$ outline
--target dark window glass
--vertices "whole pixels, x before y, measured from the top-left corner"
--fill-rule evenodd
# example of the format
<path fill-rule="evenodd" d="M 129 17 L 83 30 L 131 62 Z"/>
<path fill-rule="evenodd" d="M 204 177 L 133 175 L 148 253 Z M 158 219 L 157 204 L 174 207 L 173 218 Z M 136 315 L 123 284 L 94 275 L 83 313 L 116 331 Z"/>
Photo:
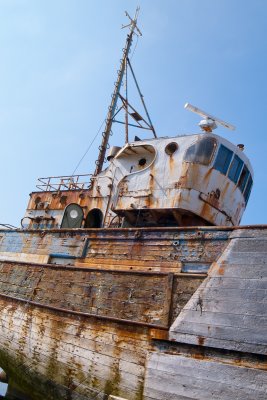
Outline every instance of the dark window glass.
<path fill-rule="evenodd" d="M 243 165 L 243 161 L 236 155 L 235 155 L 232 161 L 228 175 L 229 178 L 235 183 L 237 183 Z"/>
<path fill-rule="evenodd" d="M 227 172 L 233 155 L 233 152 L 224 146 L 224 145 L 220 145 L 220 147 L 214 164 L 214 168 L 222 173 L 226 175 Z"/>
<path fill-rule="evenodd" d="M 202 139 L 197 142 L 188 148 L 186 152 L 184 157 L 184 161 L 202 164 L 207 166 L 210 162 L 217 144 L 216 139 L 207 137 L 207 138 Z"/>
<path fill-rule="evenodd" d="M 239 179 L 238 186 L 242 192 L 243 192 L 247 182 L 249 175 L 249 171 L 246 165 L 245 164 L 241 173 L 241 175 Z"/>
<path fill-rule="evenodd" d="M 252 177 L 250 176 L 244 193 L 245 202 L 247 203 L 251 192 L 252 184 L 253 184 Z"/>

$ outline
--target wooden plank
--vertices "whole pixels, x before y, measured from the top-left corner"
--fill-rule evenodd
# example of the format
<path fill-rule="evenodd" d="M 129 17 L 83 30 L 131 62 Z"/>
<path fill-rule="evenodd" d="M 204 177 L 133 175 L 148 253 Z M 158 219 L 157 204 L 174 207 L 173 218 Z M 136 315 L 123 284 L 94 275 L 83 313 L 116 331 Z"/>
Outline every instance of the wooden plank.
<path fill-rule="evenodd" d="M 1 253 L 0 251 L 0 262 L 10 261 L 25 262 L 30 262 L 35 263 L 44 264 L 48 263 L 49 257 L 49 255 L 45 255 L 35 254 L 26 253 L 6 252 L 2 251 Z"/>
<path fill-rule="evenodd" d="M 220 347 L 233 350 L 239 350 L 265 354 L 267 349 L 267 264 L 263 253 L 259 253 L 256 246 L 256 252 L 246 252 L 248 248 L 252 249 L 256 239 L 245 238 L 239 239 L 234 238 L 230 243 L 221 257 L 212 267 L 209 272 L 209 276 L 196 291 L 182 310 L 173 324 L 170 331 L 170 339 L 183 342 L 214 347 Z M 238 245 L 243 251 L 237 252 Z M 262 240 L 259 247 L 264 248 Z"/>
<path fill-rule="evenodd" d="M 208 286 L 214 288 L 237 289 L 241 289 L 251 290 L 262 289 L 266 290 L 267 286 L 267 277 L 253 277 L 249 278 L 245 276 L 243 276 L 239 278 L 228 276 L 230 277 L 226 276 L 223 277 L 219 275 L 215 276 L 213 274 L 213 279 L 209 281 Z"/>
<path fill-rule="evenodd" d="M 109 273 L 93 271 L 78 271 L 74 279 L 72 270 L 52 269 L 49 270 L 45 269 L 37 270 L 32 267 L 21 269 L 20 265 L 13 265 L 6 278 L 0 277 L 7 280 L 0 282 L 0 288 L 3 293 L 19 298 L 28 299 L 46 305 L 82 312 L 91 313 L 100 316 L 114 317 L 124 319 L 140 322 L 167 325 L 169 317 L 170 299 L 169 292 L 171 284 L 168 275 L 148 274 L 145 281 L 142 275 L 132 274 Z M 32 287 L 30 292 L 27 287 Z M 78 283 L 82 281 L 82 286 Z M 19 276 L 16 271 L 20 272 Z M 60 297 L 57 293 L 61 293 Z"/>
<path fill-rule="evenodd" d="M 241 279 L 253 279 L 257 278 L 258 279 L 267 278 L 267 265 L 263 259 L 261 263 L 252 262 L 254 261 L 249 262 L 245 263 L 240 262 L 240 260 L 236 260 L 232 258 L 229 262 L 222 260 L 219 265 L 214 264 L 214 268 L 210 272 L 214 278 L 217 277 L 226 277 L 224 278 L 231 277 Z"/>
<path fill-rule="evenodd" d="M 231 255 L 227 255 L 227 256 L 223 261 L 229 262 L 232 264 L 250 265 L 252 266 L 256 264 L 259 265 L 266 265 L 267 263 L 267 252 L 256 253 L 254 254 L 249 251 L 247 252 L 243 252 L 241 253 L 237 251 L 235 251 L 231 252 Z"/>
<path fill-rule="evenodd" d="M 240 315 L 251 315 L 260 316 L 266 315 L 266 302 L 257 302 L 257 303 L 249 301 L 235 301 L 235 307 L 233 307 L 233 303 L 231 299 L 219 300 L 212 298 L 209 299 L 206 295 L 206 300 L 202 307 L 202 311 L 220 312 L 225 314 Z M 199 298 L 197 294 L 189 300 L 191 301 L 184 306 L 184 310 L 190 310 L 194 307 L 195 309 L 200 310 Z"/>
<path fill-rule="evenodd" d="M 193 358 L 161 353 L 162 354 L 151 353 L 147 365 L 144 394 L 144 399 L 171 399 L 187 398 L 227 400 L 231 398 L 240 399 L 264 399 L 266 394 L 267 384 L 267 375 L 265 371 L 261 371 L 254 369 L 229 365 L 212 360 L 206 361 L 193 359 Z"/>
<path fill-rule="evenodd" d="M 212 325 L 219 327 L 225 328 L 232 327 L 243 329 L 257 329 L 259 325 L 262 333 L 263 332 L 267 331 L 267 318 L 266 314 L 262 316 L 252 314 L 252 315 L 229 314 L 225 315 L 225 313 L 215 312 L 212 311 L 210 312 L 203 310 L 186 310 L 182 310 L 180 316 L 181 320 L 185 315 L 187 323 L 194 323 L 197 317 L 198 323 L 201 321 L 201 324 Z M 266 336 L 266 345 L 267 343 L 267 334 Z M 201 313 L 200 318 L 198 317 Z"/>
<path fill-rule="evenodd" d="M 19 329 L 14 337 L 15 329 L 10 330 L 8 323 L 6 329 L 1 331 L 0 342 L 6 349 L 10 349 L 16 355 L 18 351 L 25 356 L 25 360 L 33 358 L 33 352 L 38 353 L 38 372 L 43 371 L 48 379 L 47 369 L 51 358 L 51 350 L 53 353 L 53 358 L 54 368 L 60 371 L 59 379 L 64 383 L 64 371 L 69 371 L 71 365 L 80 365 L 79 370 L 81 374 L 81 366 L 84 366 L 84 372 L 89 373 L 88 377 L 94 377 L 99 381 L 98 386 L 104 388 L 107 379 L 112 379 L 114 363 L 117 363 L 120 373 L 120 391 L 133 393 L 133 399 L 144 373 L 143 365 L 134 363 L 125 357 L 125 361 L 121 356 L 122 350 L 116 350 L 116 345 L 110 355 L 101 354 L 98 347 L 92 345 L 91 351 L 87 347 L 88 343 L 84 339 L 84 337 L 80 337 L 80 348 L 75 345 L 78 343 L 73 343 L 73 337 L 67 338 L 61 329 L 65 321 L 69 320 L 69 326 L 73 329 L 73 323 L 72 319 L 66 318 L 60 318 L 52 324 L 50 318 L 45 318 L 46 323 L 50 331 L 44 336 L 38 332 L 40 324 L 37 319 L 36 324 L 32 320 L 27 317 L 28 311 L 24 309 L 24 317 L 21 325 L 18 321 L 17 315 L 19 315 L 18 310 L 14 310 L 14 315 L 10 318 L 17 324 Z M 135 346 L 136 356 L 141 350 L 141 355 L 145 347 L 140 347 L 140 341 L 136 340 L 136 348 Z M 96 338 L 106 333 L 96 328 L 95 333 Z M 21 333 L 23 330 L 27 339 L 22 345 L 21 338 Z M 56 373 L 51 368 L 51 378 L 55 381 L 59 377 L 52 375 Z M 80 381 L 73 376 L 73 382 L 79 385 Z M 145 359 L 142 355 L 139 361 L 144 364 Z M 9 340 L 9 343 L 2 337 L 4 333 Z M 113 333 L 110 338 L 115 339 Z M 135 331 L 136 339 L 139 337 Z M 37 314 L 36 309 L 33 313 Z"/>

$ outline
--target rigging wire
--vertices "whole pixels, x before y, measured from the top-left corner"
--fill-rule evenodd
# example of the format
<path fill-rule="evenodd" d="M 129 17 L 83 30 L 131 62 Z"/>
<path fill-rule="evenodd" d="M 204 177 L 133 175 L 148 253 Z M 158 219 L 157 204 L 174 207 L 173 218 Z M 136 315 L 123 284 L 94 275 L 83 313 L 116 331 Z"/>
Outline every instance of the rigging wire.
<path fill-rule="evenodd" d="M 87 154 L 93 144 L 100 132 L 105 122 L 105 119 L 104 119 L 96 134 L 89 145 L 82 157 L 78 163 L 71 176 L 73 176 L 77 170 L 83 160 Z"/>
<path fill-rule="evenodd" d="M 105 119 L 104 119 L 100 127 L 95 136 L 89 145 L 84 154 L 73 171 L 71 176 L 73 176 L 79 167 L 81 163 L 87 154 L 97 137 L 105 121 Z M 138 43 L 139 37 L 140 36 L 136 35 L 137 40 L 136 41 L 135 46 L 131 55 L 131 60 L 132 60 Z"/>
<path fill-rule="evenodd" d="M 140 36 L 136 35 L 137 38 L 134 49 L 133 50 L 130 60 L 132 61 L 136 48 L 138 43 L 139 37 Z"/>

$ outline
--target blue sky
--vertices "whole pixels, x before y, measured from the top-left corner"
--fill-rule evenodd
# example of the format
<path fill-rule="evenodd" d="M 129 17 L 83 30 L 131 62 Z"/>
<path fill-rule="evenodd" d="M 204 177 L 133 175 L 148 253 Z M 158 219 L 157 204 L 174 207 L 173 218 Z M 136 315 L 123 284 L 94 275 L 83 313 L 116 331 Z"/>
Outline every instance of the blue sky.
<path fill-rule="evenodd" d="M 71 174 L 105 117 L 125 40 L 126 30 L 121 30 L 121 25 L 128 22 L 123 11 L 133 14 L 137 4 L 141 7 L 139 26 L 143 34 L 132 57 L 132 63 L 158 135 L 165 136 L 198 132 L 199 117 L 183 109 L 184 103 L 188 101 L 237 126 L 235 133 L 219 127 L 216 132 L 234 143 L 244 143 L 246 155 L 250 158 L 255 174 L 253 191 L 241 224 L 267 223 L 265 197 L 267 193 L 266 154 L 266 128 L 264 124 L 267 113 L 266 97 L 267 93 L 267 41 L 266 36 L 267 0 L 141 0 L 137 3 L 130 0 L 41 0 L 0 0 L 0 119 L 1 151 L 0 164 L 1 186 L 0 222 L 19 225 L 28 201 L 28 194 L 34 190 L 37 177 L 44 176 Z M 100 135 L 80 165 L 78 173 L 93 172 Z M 117 127 L 111 141 L 119 146 L 123 141 L 122 127 Z"/>

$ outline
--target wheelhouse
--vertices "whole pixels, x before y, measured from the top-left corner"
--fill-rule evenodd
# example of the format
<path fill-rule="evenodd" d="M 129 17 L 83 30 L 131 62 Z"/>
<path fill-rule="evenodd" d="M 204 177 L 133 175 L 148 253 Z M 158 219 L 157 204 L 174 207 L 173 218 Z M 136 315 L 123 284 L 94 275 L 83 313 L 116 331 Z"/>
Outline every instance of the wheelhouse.
<path fill-rule="evenodd" d="M 252 173 L 250 165 L 248 161 L 239 148 L 233 149 L 233 145 L 229 143 L 228 146 L 224 143 L 220 143 L 221 139 L 208 136 L 199 139 L 186 150 L 184 157 L 184 162 L 201 164 L 213 168 L 226 177 L 240 190 L 243 195 L 245 203 L 247 204 L 251 191 L 253 183 Z"/>

